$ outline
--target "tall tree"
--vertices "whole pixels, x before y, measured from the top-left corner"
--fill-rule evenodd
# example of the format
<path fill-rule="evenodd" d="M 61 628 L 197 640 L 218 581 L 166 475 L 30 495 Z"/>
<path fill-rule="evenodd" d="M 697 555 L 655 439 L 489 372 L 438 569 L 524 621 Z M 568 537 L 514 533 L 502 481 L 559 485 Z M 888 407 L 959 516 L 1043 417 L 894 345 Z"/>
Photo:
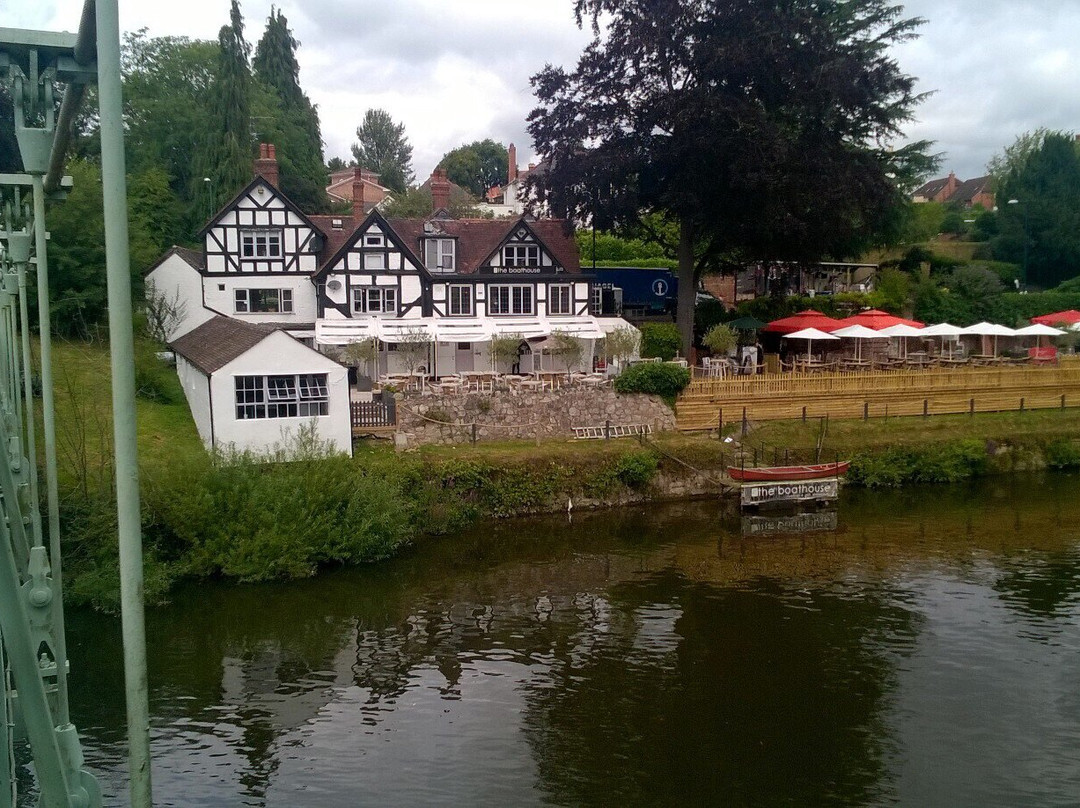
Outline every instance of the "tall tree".
<path fill-rule="evenodd" d="M 540 104 L 529 116 L 529 131 L 542 158 L 552 164 L 547 176 L 529 179 L 532 192 L 555 211 L 604 229 L 632 225 L 645 213 L 660 212 L 679 224 L 679 327 L 686 345 L 692 339 L 696 278 L 703 269 L 751 259 L 818 260 L 855 254 L 877 234 L 896 226 L 903 188 L 932 166 L 925 141 L 892 150 L 888 147 L 919 101 L 914 79 L 902 73 L 887 48 L 912 37 L 921 20 L 907 18 L 888 0 L 791 0 L 767 4 L 752 0 L 574 0 L 577 23 L 590 22 L 594 36 L 572 72 L 549 65 L 531 79 Z"/>
<path fill-rule="evenodd" d="M 357 130 L 357 141 L 352 147 L 353 156 L 359 166 L 377 172 L 380 176 L 380 183 L 393 191 L 402 192 L 414 182 L 415 177 L 411 166 L 413 149 L 405 135 L 405 124 L 395 124 L 389 113 L 381 109 L 368 109 L 362 124 Z"/>
<path fill-rule="evenodd" d="M 219 30 L 218 66 L 213 96 L 215 101 L 214 163 L 210 168 L 214 182 L 215 202 L 227 198 L 242 188 L 251 178 L 253 147 L 251 131 L 250 98 L 251 75 L 248 61 L 251 49 L 244 37 L 244 25 L 238 0 L 231 0 L 230 23 Z"/>
<path fill-rule="evenodd" d="M 1041 148 L 1047 135 L 1052 134 L 1051 130 L 1041 127 L 1017 136 L 1013 143 L 1005 147 L 1001 153 L 995 155 L 987 162 L 986 169 L 987 173 L 994 178 L 995 183 L 1000 185 L 1010 173 L 1021 169 L 1024 163 L 1031 154 Z"/>
<path fill-rule="evenodd" d="M 508 152 L 505 146 L 490 139 L 486 139 L 461 146 L 445 154 L 437 167 L 446 169 L 448 179 L 465 188 L 481 199 L 492 186 L 505 184 L 508 179 Z"/>
<path fill-rule="evenodd" d="M 1080 160 L 1073 137 L 1053 131 L 1044 135 L 1042 143 L 1006 176 L 997 195 L 999 235 L 994 242 L 995 257 L 1021 264 L 1027 281 L 1037 285 L 1053 286 L 1080 273 Z"/>
<path fill-rule="evenodd" d="M 269 115 L 253 115 L 260 135 L 265 139 L 273 139 L 278 146 L 278 158 L 281 164 L 280 179 L 282 190 L 304 209 L 312 212 L 325 210 L 327 202 L 325 194 L 326 174 L 324 166 L 320 122 L 317 109 L 303 91 L 299 82 L 299 66 L 295 55 L 299 44 L 289 29 L 287 20 L 281 11 L 272 8 L 264 33 L 256 47 L 252 65 L 256 79 L 277 97 L 276 110 L 265 110 Z"/>

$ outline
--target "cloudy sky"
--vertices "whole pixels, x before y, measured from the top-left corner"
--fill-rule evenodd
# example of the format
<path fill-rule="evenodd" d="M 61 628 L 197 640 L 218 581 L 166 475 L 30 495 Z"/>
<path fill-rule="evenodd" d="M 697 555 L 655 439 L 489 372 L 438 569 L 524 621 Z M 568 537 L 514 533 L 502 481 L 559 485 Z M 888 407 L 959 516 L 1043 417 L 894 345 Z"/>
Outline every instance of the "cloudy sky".
<path fill-rule="evenodd" d="M 414 148 L 414 170 L 425 177 L 445 152 L 459 144 L 488 137 L 517 144 L 520 164 L 531 160 L 531 147 L 523 122 L 533 103 L 528 77 L 548 62 L 572 65 L 588 37 L 574 26 L 570 0 L 277 0 L 300 43 L 301 84 L 320 109 L 327 156 L 346 157 L 366 108 L 382 107 L 403 124 Z M 1080 59 L 1075 43 L 1080 31 L 1080 3 L 1075 0 L 908 0 L 908 13 L 926 18 L 921 38 L 896 50 L 903 70 L 920 78 L 920 89 L 933 92 L 907 130 L 911 137 L 935 140 L 943 158 L 943 173 L 951 169 L 964 178 L 981 174 L 988 159 L 1022 132 L 1042 126 L 1068 130 L 1080 128 L 1080 94 L 1075 91 Z M 228 15 L 228 0 L 183 0 L 176 2 L 121 0 L 121 26 L 126 30 L 148 27 L 150 34 L 214 38 Z M 82 0 L 0 0 L 0 26 L 68 30 L 76 29 Z M 258 40 L 271 5 L 267 0 L 243 0 L 249 42 Z"/>

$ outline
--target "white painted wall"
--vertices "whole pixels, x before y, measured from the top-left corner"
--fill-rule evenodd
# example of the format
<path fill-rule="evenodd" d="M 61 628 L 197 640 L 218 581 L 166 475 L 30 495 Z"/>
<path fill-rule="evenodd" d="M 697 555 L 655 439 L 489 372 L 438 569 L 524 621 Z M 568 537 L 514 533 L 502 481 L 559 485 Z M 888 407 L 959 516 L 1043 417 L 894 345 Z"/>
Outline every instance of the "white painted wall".
<path fill-rule="evenodd" d="M 317 318 L 316 289 L 309 277 L 277 273 L 273 275 L 218 276 L 202 278 L 206 306 L 234 319 L 255 323 L 265 322 L 284 323 L 313 323 Z M 293 313 L 236 313 L 235 308 L 235 289 L 290 289 L 293 293 Z"/>
<path fill-rule="evenodd" d="M 186 397 L 199 435 L 205 445 L 210 449 L 212 441 L 212 433 L 209 380 L 207 376 L 195 367 L 182 356 L 177 355 L 176 360 L 177 373 Z"/>
<path fill-rule="evenodd" d="M 179 300 L 182 308 L 181 316 L 166 338 L 170 341 L 187 333 L 213 317 L 214 313 L 204 307 L 202 299 L 202 277 L 199 271 L 178 255 L 172 253 L 145 277 L 146 294 L 163 295 L 167 301 Z"/>
<path fill-rule="evenodd" d="M 283 332 L 274 332 L 251 349 L 216 372 L 211 379 L 211 401 L 216 445 L 221 449 L 229 445 L 239 450 L 266 452 L 297 434 L 302 426 L 314 422 L 319 438 L 332 444 L 340 452 L 351 453 L 351 428 L 347 369 L 325 356 L 303 345 Z M 286 418 L 237 420 L 235 410 L 235 377 L 245 375 L 273 375 L 291 373 L 327 373 L 330 398 L 328 415 L 315 418 Z"/>

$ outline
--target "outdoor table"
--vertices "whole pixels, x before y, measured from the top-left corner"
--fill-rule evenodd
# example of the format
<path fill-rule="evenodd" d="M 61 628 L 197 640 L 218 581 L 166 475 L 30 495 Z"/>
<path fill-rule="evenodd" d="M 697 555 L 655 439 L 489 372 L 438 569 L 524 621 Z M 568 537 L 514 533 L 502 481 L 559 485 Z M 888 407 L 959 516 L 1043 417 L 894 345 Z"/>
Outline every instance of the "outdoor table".
<path fill-rule="evenodd" d="M 998 364 L 1000 363 L 1000 358 L 993 355 L 987 355 L 977 354 L 970 357 L 973 364 L 983 366 Z"/>
<path fill-rule="evenodd" d="M 865 370 L 872 367 L 872 363 L 870 360 L 856 359 L 849 359 L 845 360 L 842 360 L 840 364 L 842 369 L 847 370 Z"/>
<path fill-rule="evenodd" d="M 953 367 L 963 366 L 969 364 L 970 359 L 966 357 L 960 358 L 953 358 L 943 357 L 938 360 L 942 366 Z"/>
<path fill-rule="evenodd" d="M 554 391 L 558 388 L 565 373 L 558 371 L 534 371 L 533 375 L 541 385 L 541 389 L 546 388 Z"/>

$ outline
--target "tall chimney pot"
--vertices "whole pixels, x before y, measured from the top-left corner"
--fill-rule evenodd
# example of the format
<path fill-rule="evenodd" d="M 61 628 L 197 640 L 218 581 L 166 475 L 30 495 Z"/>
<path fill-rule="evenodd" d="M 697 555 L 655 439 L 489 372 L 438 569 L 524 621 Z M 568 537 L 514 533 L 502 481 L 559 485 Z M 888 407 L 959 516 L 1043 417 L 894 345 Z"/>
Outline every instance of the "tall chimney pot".
<path fill-rule="evenodd" d="M 365 193 L 364 170 L 358 167 L 354 169 L 354 176 L 352 190 L 352 215 L 354 220 L 359 221 L 365 216 Z"/>
<path fill-rule="evenodd" d="M 432 213 L 436 212 L 441 209 L 449 209 L 451 184 L 447 178 L 447 173 L 445 169 L 436 168 L 433 172 L 431 177 L 430 186 L 432 198 Z"/>
<path fill-rule="evenodd" d="M 274 144 L 259 143 L 259 155 L 254 162 L 254 175 L 257 177 L 261 176 L 271 185 L 277 189 L 279 186 L 279 167 L 276 158 L 276 149 Z"/>
<path fill-rule="evenodd" d="M 517 156 L 515 144 L 511 143 L 508 148 L 508 183 L 514 182 L 518 176 Z"/>

